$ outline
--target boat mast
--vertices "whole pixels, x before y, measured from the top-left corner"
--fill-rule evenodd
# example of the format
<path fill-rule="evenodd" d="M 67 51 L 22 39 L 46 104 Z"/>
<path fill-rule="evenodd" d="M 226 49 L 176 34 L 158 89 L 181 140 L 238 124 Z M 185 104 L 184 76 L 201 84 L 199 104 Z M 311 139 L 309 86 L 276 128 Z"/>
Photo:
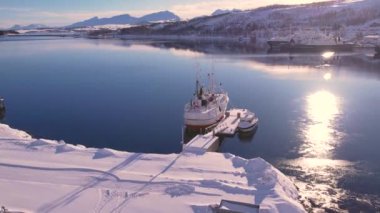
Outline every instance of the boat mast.
<path fill-rule="evenodd" d="M 196 66 L 196 89 L 195 94 L 199 99 L 200 95 L 200 89 L 201 91 L 200 82 L 200 73 L 201 71 L 199 63 L 197 63 Z"/>
<path fill-rule="evenodd" d="M 215 83 L 214 79 L 215 81 L 214 76 L 214 59 L 212 56 L 212 62 L 211 66 L 212 64 L 211 71 L 211 76 L 212 74 L 211 79 L 211 90 L 214 94 L 216 92 L 215 89 Z"/>

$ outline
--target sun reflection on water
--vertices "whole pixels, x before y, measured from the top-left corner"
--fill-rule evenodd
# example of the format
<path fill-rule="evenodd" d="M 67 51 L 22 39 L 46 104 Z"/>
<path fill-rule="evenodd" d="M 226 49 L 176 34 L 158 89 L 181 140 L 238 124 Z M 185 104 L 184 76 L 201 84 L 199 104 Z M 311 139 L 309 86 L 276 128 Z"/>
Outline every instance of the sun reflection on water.
<path fill-rule="evenodd" d="M 331 80 L 332 76 L 333 75 L 329 72 L 328 72 L 324 74 L 323 77 L 326 81 L 327 81 Z"/>
<path fill-rule="evenodd" d="M 321 56 L 325 59 L 329 59 L 333 57 L 335 54 L 335 52 L 327 51 L 329 52 L 324 52 Z"/>
<path fill-rule="evenodd" d="M 340 141 L 339 137 L 340 133 L 336 130 L 335 126 L 335 122 L 336 118 L 340 113 L 340 108 L 339 99 L 333 94 L 327 91 L 322 90 L 317 92 L 310 95 L 306 98 L 306 115 L 308 120 L 307 125 L 303 128 L 302 133 L 305 140 L 302 149 L 301 149 L 305 157 L 310 157 L 325 158 L 329 156 L 334 148 Z"/>
<path fill-rule="evenodd" d="M 334 151 L 340 143 L 344 134 L 338 127 L 338 122 L 342 112 L 341 105 L 341 99 L 330 92 L 325 90 L 321 90 L 308 95 L 305 99 L 305 113 L 304 118 L 306 118 L 300 127 L 300 135 L 302 142 L 299 151 L 300 157 L 289 161 L 284 161 L 283 167 L 292 172 L 299 174 L 296 183 L 302 193 L 300 199 L 305 206 L 310 210 L 319 208 L 322 212 L 326 209 L 339 209 L 339 200 L 344 199 L 346 191 L 337 187 L 339 181 L 345 175 L 353 172 L 351 163 L 343 160 L 334 159 Z"/>

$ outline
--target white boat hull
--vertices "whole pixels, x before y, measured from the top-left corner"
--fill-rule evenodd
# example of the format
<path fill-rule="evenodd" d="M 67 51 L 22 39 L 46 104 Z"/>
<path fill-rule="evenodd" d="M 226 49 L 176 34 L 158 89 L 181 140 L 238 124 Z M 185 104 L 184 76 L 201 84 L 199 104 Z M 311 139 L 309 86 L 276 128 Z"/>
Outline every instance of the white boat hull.
<path fill-rule="evenodd" d="M 244 132 L 250 132 L 254 130 L 257 126 L 258 122 L 258 118 L 255 117 L 255 118 L 249 121 L 240 121 L 239 125 L 238 126 L 239 131 Z"/>
<path fill-rule="evenodd" d="M 224 116 L 222 113 L 220 116 L 208 119 L 185 119 L 185 124 L 187 127 L 194 128 L 202 128 L 210 126 L 219 122 Z"/>

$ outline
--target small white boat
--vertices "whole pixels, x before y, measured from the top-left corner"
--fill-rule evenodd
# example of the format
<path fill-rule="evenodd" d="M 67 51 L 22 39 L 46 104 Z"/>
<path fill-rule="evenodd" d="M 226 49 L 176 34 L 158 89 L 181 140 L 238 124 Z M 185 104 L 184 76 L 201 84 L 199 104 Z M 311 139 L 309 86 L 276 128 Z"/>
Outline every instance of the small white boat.
<path fill-rule="evenodd" d="M 244 132 L 250 132 L 254 130 L 257 127 L 259 119 L 257 118 L 255 114 L 250 112 L 246 117 L 243 117 L 241 118 L 239 123 L 238 126 L 239 131 Z"/>
<path fill-rule="evenodd" d="M 185 105 L 184 112 L 184 122 L 187 128 L 194 129 L 200 129 L 208 127 L 222 120 L 225 114 L 229 100 L 228 94 L 220 88 L 216 88 L 213 83 L 207 87 L 201 86 L 198 80 L 196 82 L 196 90 L 193 97 L 190 102 Z"/>

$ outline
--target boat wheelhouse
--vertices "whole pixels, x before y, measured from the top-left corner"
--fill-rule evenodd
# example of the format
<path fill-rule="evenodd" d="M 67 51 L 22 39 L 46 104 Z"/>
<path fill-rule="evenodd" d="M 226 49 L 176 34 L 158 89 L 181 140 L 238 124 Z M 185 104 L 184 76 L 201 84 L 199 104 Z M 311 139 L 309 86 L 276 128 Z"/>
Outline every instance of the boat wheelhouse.
<path fill-rule="evenodd" d="M 228 94 L 220 88 L 215 88 L 213 81 L 210 86 L 202 86 L 198 79 L 196 82 L 196 90 L 193 97 L 190 102 L 185 105 L 184 112 L 184 122 L 187 128 L 196 129 L 201 129 L 215 124 L 222 120 L 225 114 L 229 100 Z"/>

